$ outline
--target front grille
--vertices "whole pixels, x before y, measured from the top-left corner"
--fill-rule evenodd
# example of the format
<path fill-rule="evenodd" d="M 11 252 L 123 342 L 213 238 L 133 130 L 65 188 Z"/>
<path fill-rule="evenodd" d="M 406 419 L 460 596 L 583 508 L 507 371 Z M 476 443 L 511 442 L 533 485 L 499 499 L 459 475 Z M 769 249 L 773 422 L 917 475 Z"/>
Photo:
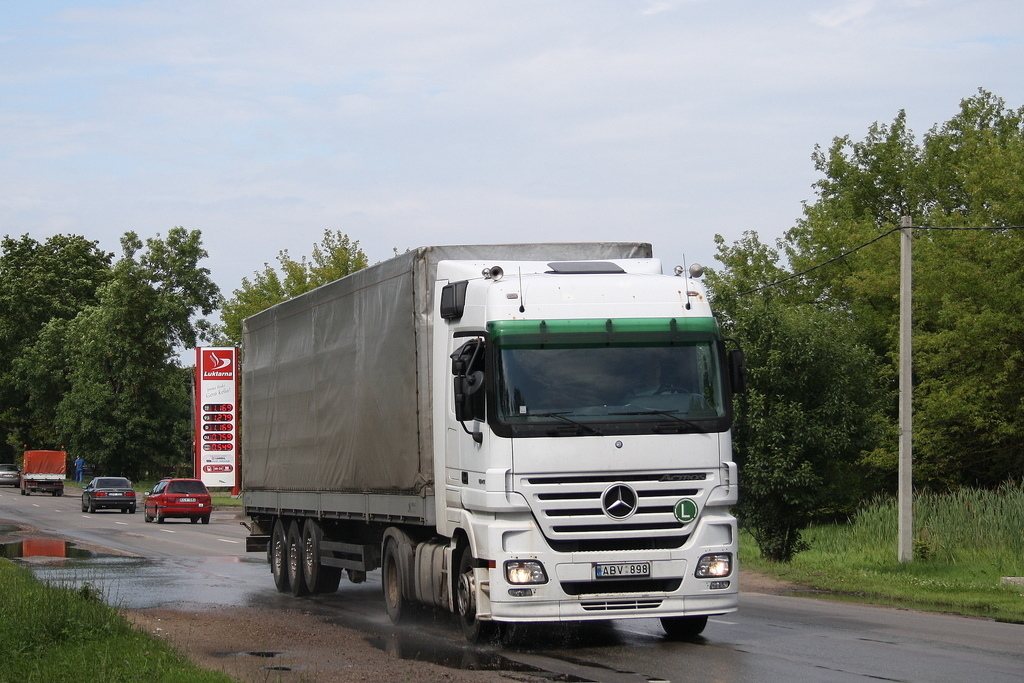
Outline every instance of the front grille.
<path fill-rule="evenodd" d="M 549 545 L 553 550 L 564 553 L 577 552 L 638 551 L 676 549 L 681 548 L 689 538 L 688 534 L 658 538 L 653 537 L 619 538 L 619 537 L 608 539 L 598 538 L 556 541 L 549 539 Z"/>
<path fill-rule="evenodd" d="M 714 471 L 690 473 L 605 473 L 588 476 L 575 474 L 562 477 L 556 475 L 524 476 L 519 480 L 519 489 L 526 497 L 545 536 L 554 549 L 567 552 L 584 551 L 664 549 L 681 547 L 686 541 L 688 529 L 675 518 L 674 507 L 681 498 L 691 498 L 701 507 L 709 492 L 717 483 Z M 636 512 L 623 519 L 616 519 L 606 514 L 602 507 L 602 495 L 609 487 L 619 483 L 629 485 L 636 493 Z"/>

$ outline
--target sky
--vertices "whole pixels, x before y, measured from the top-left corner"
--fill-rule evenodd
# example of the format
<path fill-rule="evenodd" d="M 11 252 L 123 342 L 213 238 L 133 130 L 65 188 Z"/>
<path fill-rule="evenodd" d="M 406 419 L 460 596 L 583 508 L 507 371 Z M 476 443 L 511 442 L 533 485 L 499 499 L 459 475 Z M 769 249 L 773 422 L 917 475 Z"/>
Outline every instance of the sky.
<path fill-rule="evenodd" d="M 309 254 L 326 230 L 343 232 L 360 244 L 372 263 L 417 246 L 506 242 L 649 241 L 668 272 L 679 263 L 715 266 L 716 234 L 730 245 L 750 230 L 770 244 L 796 223 L 819 178 L 810 155 L 839 135 L 862 140 L 872 122 L 890 123 L 902 109 L 917 137 L 956 114 L 960 101 L 985 88 L 1014 108 L 1024 106 L 1024 4 L 1017 0 L 505 0 L 409 0 L 271 2 L 264 0 L 0 0 L 0 236 L 80 234 L 117 255 L 122 234 L 132 230 L 145 240 L 178 226 L 201 231 L 212 277 L 227 296 L 286 249 L 294 259 Z"/>

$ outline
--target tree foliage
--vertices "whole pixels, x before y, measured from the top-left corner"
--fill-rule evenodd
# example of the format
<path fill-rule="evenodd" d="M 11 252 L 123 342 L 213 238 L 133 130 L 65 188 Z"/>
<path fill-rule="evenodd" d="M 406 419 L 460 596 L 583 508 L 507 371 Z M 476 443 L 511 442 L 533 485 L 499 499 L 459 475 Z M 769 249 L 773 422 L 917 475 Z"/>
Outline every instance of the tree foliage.
<path fill-rule="evenodd" d="M 163 240 L 159 236 L 143 241 L 131 231 L 122 237 L 122 256 L 115 264 L 106 266 L 88 298 L 73 316 L 52 316 L 40 324 L 34 336 L 26 335 L 9 364 L 13 384 L 24 395 L 26 416 L 38 434 L 97 465 L 101 472 L 133 477 L 190 459 L 190 415 L 189 372 L 181 367 L 176 353 L 203 338 L 205 328 L 195 317 L 214 312 L 220 293 L 200 261 L 206 257 L 199 232 L 174 227 Z"/>
<path fill-rule="evenodd" d="M 243 278 L 240 289 L 234 290 L 232 298 L 224 302 L 222 308 L 222 343 L 240 344 L 242 336 L 241 324 L 244 319 L 276 304 L 362 269 L 368 265 L 367 258 L 358 243 L 339 231 L 325 230 L 322 242 L 313 246 L 312 254 L 297 261 L 291 258 L 287 250 L 281 251 L 278 256 L 280 274 L 268 264 L 264 264 L 264 270 L 255 272 L 252 279 Z"/>
<path fill-rule="evenodd" d="M 720 242 L 719 255 L 730 275 L 710 275 L 718 310 L 725 314 L 723 323 L 745 351 L 749 370 L 748 391 L 737 410 L 740 427 L 736 435 L 736 456 L 741 468 L 742 497 L 736 511 L 742 525 L 751 532 L 764 556 L 777 561 L 789 561 L 803 546 L 801 531 L 824 512 L 851 510 L 863 485 L 858 464 L 864 450 L 871 447 L 883 427 L 877 410 L 881 394 L 872 351 L 857 339 L 849 315 L 793 300 L 784 291 L 751 298 L 741 293 L 777 274 L 772 263 L 773 251 L 761 245 L 754 234 L 748 233 L 737 247 L 730 249 Z"/>
<path fill-rule="evenodd" d="M 176 349 L 195 346 L 200 334 L 191 319 L 197 314 L 209 315 L 216 307 L 219 291 L 199 262 L 205 255 L 198 232 L 174 227 L 165 239 L 151 238 L 144 243 L 132 232 L 122 238 L 123 256 L 114 267 L 111 279 L 98 290 L 97 305 L 86 308 L 68 327 L 64 340 L 69 359 L 69 390 L 56 408 L 54 426 L 69 446 L 106 471 L 132 477 L 191 459 L 189 373 L 177 363 Z"/>
<path fill-rule="evenodd" d="M 14 373 L 14 363 L 26 347 L 34 343 L 48 322 L 72 320 L 85 306 L 95 304 L 97 288 L 109 278 L 112 255 L 99 249 L 97 243 L 78 236 L 56 235 L 41 243 L 26 235 L 17 239 L 7 236 L 0 242 L 0 428 L 7 435 L 3 447 L 8 453 L 0 456 L 5 462 L 12 462 L 14 453 L 27 444 L 40 448 L 59 448 L 61 444 L 49 421 L 40 422 L 32 418 L 31 403 L 39 398 L 19 384 Z M 51 367 L 63 350 L 58 346 L 36 360 L 42 367 Z M 59 382 L 45 390 L 60 391 Z"/>
<path fill-rule="evenodd" d="M 765 442 L 777 428 L 808 439 L 824 417 L 834 435 L 818 442 L 823 456 L 848 461 L 849 452 L 837 453 L 836 442 L 858 450 L 864 480 L 891 486 L 897 467 L 895 431 L 898 340 L 899 242 L 892 230 L 908 215 L 919 228 L 914 232 L 914 285 L 915 485 L 941 489 L 970 485 L 993 486 L 1024 475 L 1024 392 L 1018 381 L 1024 359 L 1024 290 L 1020 265 L 1024 250 L 1024 224 L 1024 108 L 1012 110 L 999 98 L 981 89 L 947 122 L 933 126 L 918 142 L 901 110 L 890 124 L 873 124 L 861 141 L 844 135 L 813 151 L 812 160 L 822 177 L 815 185 L 817 199 L 804 207 L 803 217 L 770 249 L 751 232 L 730 248 L 719 239 L 719 258 L 726 268 L 711 277 L 715 304 L 730 326 L 755 349 L 749 364 L 754 378 L 745 437 L 737 438 L 739 450 L 746 452 L 745 483 L 749 502 L 770 486 L 818 489 L 824 480 L 807 475 L 816 471 L 813 455 L 797 443 Z M 763 354 L 759 345 L 768 324 L 781 333 L 832 341 L 820 349 L 795 338 L 790 343 L 804 355 L 791 358 L 787 376 L 803 378 L 791 409 L 759 402 L 771 394 L 763 381 L 783 366 L 784 355 Z M 810 410 L 832 388 L 848 389 L 874 384 L 883 404 L 873 413 L 865 403 L 863 419 L 878 427 L 853 438 L 852 404 L 837 412 Z M 778 462 L 783 450 L 789 453 L 792 477 L 788 484 L 763 465 Z M 827 348 L 834 357 L 829 377 L 814 379 L 809 366 L 822 363 Z M 777 511 L 779 526 L 804 523 L 796 512 Z M 807 271 L 777 287 L 765 285 Z M 775 555 L 774 546 L 761 545 L 763 553 Z M 832 330 L 824 337 L 814 337 L 814 330 Z M 859 375 L 867 370 L 873 382 Z"/>

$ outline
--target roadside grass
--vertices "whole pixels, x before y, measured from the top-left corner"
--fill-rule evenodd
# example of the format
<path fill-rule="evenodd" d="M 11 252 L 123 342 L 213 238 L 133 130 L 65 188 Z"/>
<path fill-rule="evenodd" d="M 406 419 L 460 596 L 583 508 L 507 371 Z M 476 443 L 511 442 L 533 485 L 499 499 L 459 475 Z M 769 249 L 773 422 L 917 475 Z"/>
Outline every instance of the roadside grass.
<path fill-rule="evenodd" d="M 230 683 L 232 679 L 223 674 L 202 669 L 167 645 L 133 628 L 114 608 L 104 604 L 99 591 L 86 583 L 78 588 L 47 585 L 37 580 L 29 570 L 4 559 L 0 560 L 0 641 L 4 653 L 0 682 L 22 683 L 94 679 L 108 682 L 151 681 L 173 683 Z"/>
<path fill-rule="evenodd" d="M 967 489 L 951 494 L 918 493 L 914 501 L 915 529 L 913 562 L 901 563 L 897 560 L 898 528 L 898 502 L 892 498 L 872 500 L 848 523 L 813 526 L 802 534 L 810 549 L 797 554 L 789 564 L 771 562 L 760 557 L 754 538 L 746 533 L 741 534 L 740 551 L 741 564 L 754 570 L 823 592 L 818 597 L 986 617 L 1000 621 L 1024 623 L 1024 586 L 1000 583 L 1002 577 L 1024 577 L 1024 484 L 1009 484 L 996 491 Z"/>

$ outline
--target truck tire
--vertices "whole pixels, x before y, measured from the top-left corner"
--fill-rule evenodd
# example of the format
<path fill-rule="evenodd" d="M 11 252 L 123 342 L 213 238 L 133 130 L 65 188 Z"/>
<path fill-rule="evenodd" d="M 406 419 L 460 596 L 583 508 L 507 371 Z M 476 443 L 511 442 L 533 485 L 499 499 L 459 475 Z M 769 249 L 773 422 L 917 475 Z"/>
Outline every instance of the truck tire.
<path fill-rule="evenodd" d="M 268 548 L 268 558 L 276 587 L 278 591 L 283 593 L 289 590 L 287 567 L 288 560 L 287 555 L 287 535 L 283 521 L 279 518 L 274 521 L 270 544 Z"/>
<path fill-rule="evenodd" d="M 477 618 L 476 589 L 476 582 L 474 570 L 476 563 L 471 550 L 468 546 L 461 551 L 458 568 L 456 591 L 456 606 L 463 633 L 469 642 L 474 643 L 494 639 L 499 633 L 498 625 L 494 622 L 488 621 L 482 621 Z"/>
<path fill-rule="evenodd" d="M 338 588 L 342 574 L 341 568 L 321 565 L 323 532 L 321 526 L 314 520 L 310 519 L 305 522 L 302 535 L 303 571 L 303 577 L 309 591 L 315 594 L 335 592 Z"/>
<path fill-rule="evenodd" d="M 662 617 L 660 621 L 669 638 L 674 639 L 685 639 L 694 637 L 702 633 L 706 626 L 708 618 L 707 614 L 699 616 L 667 617 Z"/>
<path fill-rule="evenodd" d="M 296 519 L 289 524 L 287 536 L 287 573 L 290 591 L 293 596 L 299 597 L 310 593 L 303 575 L 304 559 L 301 522 Z"/>
<path fill-rule="evenodd" d="M 403 617 L 409 610 L 409 603 L 403 592 L 404 577 L 402 573 L 398 542 L 393 539 L 387 539 L 385 543 L 382 559 L 382 585 L 386 609 L 391 622 L 396 625 L 400 623 Z"/>

